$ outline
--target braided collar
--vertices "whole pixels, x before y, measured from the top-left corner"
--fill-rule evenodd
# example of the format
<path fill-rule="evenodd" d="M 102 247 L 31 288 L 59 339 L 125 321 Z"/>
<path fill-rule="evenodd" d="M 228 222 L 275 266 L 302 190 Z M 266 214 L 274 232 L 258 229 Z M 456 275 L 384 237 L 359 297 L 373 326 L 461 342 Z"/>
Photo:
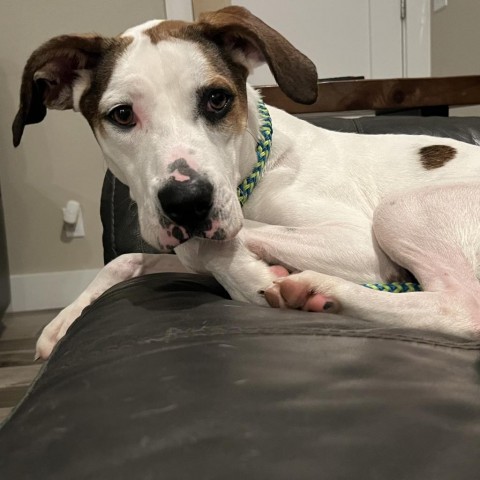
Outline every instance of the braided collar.
<path fill-rule="evenodd" d="M 242 208 L 253 191 L 254 188 L 263 175 L 267 161 L 269 157 L 271 146 L 273 131 L 271 118 L 267 108 L 264 102 L 260 100 L 258 104 L 258 110 L 261 118 L 260 135 L 256 148 L 257 160 L 252 171 L 237 187 L 237 195 Z"/>

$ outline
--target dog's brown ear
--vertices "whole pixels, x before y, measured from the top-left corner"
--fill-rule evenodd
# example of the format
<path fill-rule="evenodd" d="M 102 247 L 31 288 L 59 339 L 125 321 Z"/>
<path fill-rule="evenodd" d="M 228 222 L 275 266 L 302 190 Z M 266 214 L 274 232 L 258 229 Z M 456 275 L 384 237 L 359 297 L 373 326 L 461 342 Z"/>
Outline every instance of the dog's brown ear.
<path fill-rule="evenodd" d="M 106 39 L 99 36 L 87 36 L 66 35 L 53 38 L 37 49 L 30 57 L 24 69 L 20 94 L 20 107 L 12 126 L 14 147 L 18 146 L 22 137 L 25 125 L 41 122 L 46 117 L 47 108 L 63 110 L 73 108 L 73 97 L 72 92 L 73 84 L 80 70 L 91 69 L 96 66 L 105 47 Z"/>
<path fill-rule="evenodd" d="M 261 63 L 266 62 L 283 92 L 296 102 L 307 104 L 315 102 L 318 90 L 317 83 L 317 72 L 314 63 L 295 48 L 281 35 L 243 7 L 231 6 L 215 12 L 201 14 L 198 22 L 203 28 L 204 34 L 223 48 L 230 50 L 234 60 L 243 64 L 249 69 Z"/>

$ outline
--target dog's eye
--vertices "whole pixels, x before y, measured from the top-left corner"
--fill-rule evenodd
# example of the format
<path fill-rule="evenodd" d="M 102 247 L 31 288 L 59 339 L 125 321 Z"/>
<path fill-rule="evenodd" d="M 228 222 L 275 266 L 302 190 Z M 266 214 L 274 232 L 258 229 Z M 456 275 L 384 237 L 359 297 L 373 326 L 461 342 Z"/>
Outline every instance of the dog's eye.
<path fill-rule="evenodd" d="M 135 115 L 131 106 L 127 105 L 119 105 L 113 109 L 108 113 L 108 117 L 110 121 L 116 125 L 122 127 L 132 127 L 136 125 L 136 120 Z"/>
<path fill-rule="evenodd" d="M 226 110 L 226 109 L 230 104 L 232 99 L 232 95 L 223 90 L 213 90 L 207 93 L 207 101 L 206 108 L 208 112 L 215 113 L 221 113 Z"/>
<path fill-rule="evenodd" d="M 231 110 L 235 99 L 234 94 L 225 88 L 213 86 L 211 87 L 202 88 L 197 91 L 198 104 L 197 102 L 197 113 L 204 117 L 210 124 L 215 124 L 218 122 L 222 121 Z"/>

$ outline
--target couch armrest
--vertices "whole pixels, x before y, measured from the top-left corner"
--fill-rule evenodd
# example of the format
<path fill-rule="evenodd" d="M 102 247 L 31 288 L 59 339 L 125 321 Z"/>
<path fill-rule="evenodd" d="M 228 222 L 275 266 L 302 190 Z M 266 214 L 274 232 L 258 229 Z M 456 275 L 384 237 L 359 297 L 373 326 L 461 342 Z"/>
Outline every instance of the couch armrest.
<path fill-rule="evenodd" d="M 250 480 L 384 479 L 393 480 L 474 480 L 480 469 L 480 409 L 478 373 L 479 343 L 432 332 L 387 328 L 353 318 L 324 314 L 320 317 L 300 311 L 270 309 L 231 301 L 211 277 L 165 273 L 140 277 L 115 286 L 84 311 L 68 332 L 20 405 L 0 430 L 0 478 L 6 480 L 46 479 L 51 480 L 209 479 Z"/>

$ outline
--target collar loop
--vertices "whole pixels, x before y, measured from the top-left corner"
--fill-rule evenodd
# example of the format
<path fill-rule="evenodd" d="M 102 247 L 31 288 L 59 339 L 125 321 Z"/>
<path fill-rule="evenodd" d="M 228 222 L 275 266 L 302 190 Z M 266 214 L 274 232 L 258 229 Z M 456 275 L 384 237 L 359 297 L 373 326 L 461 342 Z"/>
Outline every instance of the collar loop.
<path fill-rule="evenodd" d="M 242 208 L 253 191 L 254 188 L 263 175 L 270 153 L 273 133 L 271 117 L 267 108 L 264 102 L 260 100 L 258 104 L 258 111 L 261 117 L 260 136 L 256 147 L 257 161 L 254 166 L 252 171 L 237 188 L 237 195 Z"/>

